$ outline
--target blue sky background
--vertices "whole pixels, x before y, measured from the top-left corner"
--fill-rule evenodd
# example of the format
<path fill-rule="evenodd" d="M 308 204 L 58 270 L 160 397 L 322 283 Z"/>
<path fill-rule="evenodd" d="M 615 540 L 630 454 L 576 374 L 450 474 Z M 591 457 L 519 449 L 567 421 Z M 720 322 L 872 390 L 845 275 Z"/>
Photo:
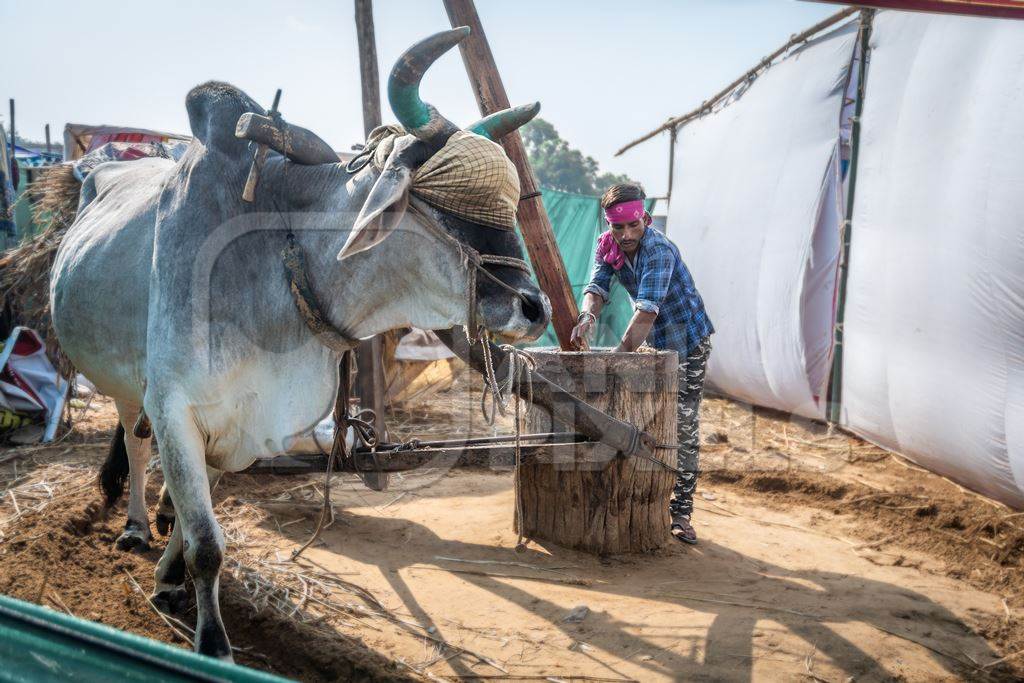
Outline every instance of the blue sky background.
<path fill-rule="evenodd" d="M 268 107 L 277 86 L 283 88 L 282 111 L 287 119 L 313 129 L 339 150 L 362 140 L 358 61 L 352 0 L 256 0 L 244 2 L 182 0 L 177 2 L 91 0 L 87 2 L 0 0 L 5 62 L 0 72 L 1 114 L 6 128 L 7 98 L 16 98 L 18 134 L 42 140 L 45 122 L 59 140 L 66 122 L 119 124 L 188 133 L 183 97 L 191 87 L 210 78 L 232 82 Z M 612 155 L 620 146 L 673 116 L 690 110 L 798 32 L 841 8 L 791 0 L 562 1 L 516 0 L 476 0 L 476 4 L 512 104 L 540 100 L 542 113 L 572 145 L 599 160 L 602 170 L 628 174 L 644 183 L 651 195 L 664 194 L 667 181 L 667 136 L 655 139 L 616 159 Z M 374 12 L 382 83 L 400 52 L 422 37 L 450 27 L 441 0 L 375 0 Z M 426 76 L 421 93 L 451 119 L 464 125 L 480 117 L 457 49 L 442 58 Z M 636 100 L 624 106 L 608 94 L 623 90 L 633 88 Z M 385 103 L 384 121 L 393 120 Z"/>

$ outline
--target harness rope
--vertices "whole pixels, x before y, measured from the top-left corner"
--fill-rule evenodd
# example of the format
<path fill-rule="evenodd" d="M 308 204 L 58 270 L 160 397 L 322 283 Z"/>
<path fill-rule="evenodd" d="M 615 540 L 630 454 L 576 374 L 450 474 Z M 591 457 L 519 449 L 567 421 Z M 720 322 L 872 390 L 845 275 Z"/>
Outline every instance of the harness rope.
<path fill-rule="evenodd" d="M 485 366 L 484 385 L 481 395 L 481 410 L 488 424 L 493 426 L 498 412 L 505 416 L 509 398 L 514 397 L 515 420 L 514 439 L 514 511 L 517 528 L 516 552 L 522 552 L 526 547 L 524 540 L 524 522 L 520 483 L 521 451 L 521 399 L 522 377 L 525 370 L 527 385 L 527 405 L 533 404 L 532 372 L 536 370 L 536 360 L 525 352 L 509 344 L 500 345 L 499 349 L 507 353 L 509 360 L 509 369 L 504 383 L 499 383 L 494 371 L 489 334 L 481 327 L 477 338 L 481 342 Z M 486 401 L 488 390 L 491 395 L 491 411 L 489 415 L 486 409 Z"/>

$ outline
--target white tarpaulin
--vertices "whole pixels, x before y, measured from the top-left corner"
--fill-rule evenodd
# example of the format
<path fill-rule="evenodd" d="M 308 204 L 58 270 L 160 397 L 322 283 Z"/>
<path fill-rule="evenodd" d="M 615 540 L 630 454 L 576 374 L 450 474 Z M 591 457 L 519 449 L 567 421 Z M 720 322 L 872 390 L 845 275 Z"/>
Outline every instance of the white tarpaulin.
<path fill-rule="evenodd" d="M 837 151 L 840 134 L 840 116 L 858 31 L 855 19 L 795 49 L 714 112 L 681 128 L 677 137 L 676 164 L 667 231 L 690 268 L 716 328 L 709 371 L 710 384 L 722 392 L 747 401 L 811 417 L 822 417 L 832 332 L 833 299 L 841 208 Z"/>
<path fill-rule="evenodd" d="M 1024 22 L 882 11 L 875 19 L 858 165 L 845 325 L 843 422 L 855 432 L 1011 505 L 1024 506 Z"/>

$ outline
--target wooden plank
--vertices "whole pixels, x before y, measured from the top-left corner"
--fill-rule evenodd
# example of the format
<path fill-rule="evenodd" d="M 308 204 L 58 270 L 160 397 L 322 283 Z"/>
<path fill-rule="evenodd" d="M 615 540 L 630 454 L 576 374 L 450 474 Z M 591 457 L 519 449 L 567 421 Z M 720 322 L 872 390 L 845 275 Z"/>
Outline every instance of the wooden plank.
<path fill-rule="evenodd" d="M 1024 19 L 1024 3 L 1020 0 L 867 0 L 857 5 L 871 8 L 936 13 L 940 13 L 1014 19 Z M 830 4 L 849 4 L 844 0 L 812 0 Z"/>
<path fill-rule="evenodd" d="M 537 181 L 530 165 L 519 132 L 513 132 L 500 141 L 519 173 L 522 199 L 519 204 L 518 219 L 524 241 L 540 287 L 550 300 L 552 308 L 552 324 L 562 350 L 571 350 L 570 337 L 578 315 L 578 309 L 554 235 L 550 221 L 542 202 Z M 472 0 L 443 0 L 452 27 L 468 26 L 472 33 L 459 44 L 460 49 L 481 113 L 485 115 L 511 107 L 480 20 Z"/>

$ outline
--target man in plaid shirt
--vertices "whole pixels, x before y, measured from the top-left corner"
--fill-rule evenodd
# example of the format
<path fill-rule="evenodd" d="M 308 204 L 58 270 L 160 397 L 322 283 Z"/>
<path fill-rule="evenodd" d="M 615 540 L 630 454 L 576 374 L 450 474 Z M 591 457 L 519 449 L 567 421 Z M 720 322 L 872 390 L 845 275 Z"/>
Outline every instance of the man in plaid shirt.
<path fill-rule="evenodd" d="M 608 298 L 612 278 L 616 276 L 631 297 L 635 312 L 621 341 L 614 351 L 634 351 L 646 341 L 657 350 L 675 350 L 679 355 L 678 430 L 678 474 L 670 509 L 672 534 L 683 542 L 696 544 L 697 537 L 691 523 L 699 460 L 699 410 L 703 392 L 706 366 L 711 350 L 710 338 L 714 330 L 693 280 L 675 245 L 656 229 L 648 229 L 651 219 L 644 207 L 645 193 L 638 184 L 627 183 L 613 186 L 602 196 L 601 205 L 610 228 L 599 239 L 591 282 L 585 289 L 581 315 L 572 334 L 573 342 L 589 337 Z"/>

